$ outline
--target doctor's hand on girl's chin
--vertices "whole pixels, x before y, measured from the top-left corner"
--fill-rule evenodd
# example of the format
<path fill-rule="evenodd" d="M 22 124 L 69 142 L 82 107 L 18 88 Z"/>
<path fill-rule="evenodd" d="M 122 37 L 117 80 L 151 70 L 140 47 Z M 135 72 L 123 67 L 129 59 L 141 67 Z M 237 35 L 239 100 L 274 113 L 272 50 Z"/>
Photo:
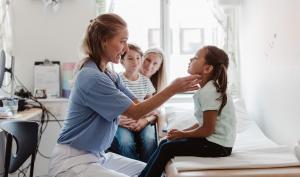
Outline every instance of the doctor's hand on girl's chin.
<path fill-rule="evenodd" d="M 199 75 L 191 75 L 189 76 L 183 77 L 175 79 L 170 85 L 175 93 L 179 93 L 184 92 L 198 90 L 200 88 L 201 76 Z"/>

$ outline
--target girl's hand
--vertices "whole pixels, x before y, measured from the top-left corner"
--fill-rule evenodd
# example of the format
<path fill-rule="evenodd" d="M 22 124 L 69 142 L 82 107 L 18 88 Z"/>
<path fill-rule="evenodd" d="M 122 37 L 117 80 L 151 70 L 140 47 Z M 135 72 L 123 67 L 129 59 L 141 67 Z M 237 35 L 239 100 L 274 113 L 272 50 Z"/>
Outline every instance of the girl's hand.
<path fill-rule="evenodd" d="M 172 129 L 168 132 L 167 137 L 168 140 L 180 139 L 185 137 L 185 135 L 184 131 L 181 131 L 177 129 Z"/>
<path fill-rule="evenodd" d="M 126 116 L 121 115 L 119 119 L 119 124 L 120 126 L 125 128 L 132 129 L 136 123 L 137 121 L 133 119 L 129 118 Z"/>
<path fill-rule="evenodd" d="M 170 85 L 170 86 L 174 92 L 174 93 L 178 93 L 197 90 L 200 88 L 201 76 L 199 75 L 191 75 L 189 76 L 183 77 L 175 79 Z"/>
<path fill-rule="evenodd" d="M 138 132 L 142 130 L 142 129 L 148 125 L 148 121 L 144 118 L 142 118 L 138 119 L 138 120 L 135 124 L 132 129 L 133 131 Z"/>

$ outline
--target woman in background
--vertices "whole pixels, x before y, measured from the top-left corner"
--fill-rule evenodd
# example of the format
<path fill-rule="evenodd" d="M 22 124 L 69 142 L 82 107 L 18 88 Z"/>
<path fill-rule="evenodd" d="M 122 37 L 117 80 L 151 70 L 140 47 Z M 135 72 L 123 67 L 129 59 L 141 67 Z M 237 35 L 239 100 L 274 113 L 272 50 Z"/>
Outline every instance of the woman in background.
<path fill-rule="evenodd" d="M 166 75 L 165 60 L 165 56 L 162 50 L 158 48 L 151 48 L 147 50 L 146 50 L 143 57 L 143 62 L 142 66 L 140 70 L 141 74 L 142 74 L 150 79 L 153 85 L 157 92 L 161 91 L 166 85 Z"/>

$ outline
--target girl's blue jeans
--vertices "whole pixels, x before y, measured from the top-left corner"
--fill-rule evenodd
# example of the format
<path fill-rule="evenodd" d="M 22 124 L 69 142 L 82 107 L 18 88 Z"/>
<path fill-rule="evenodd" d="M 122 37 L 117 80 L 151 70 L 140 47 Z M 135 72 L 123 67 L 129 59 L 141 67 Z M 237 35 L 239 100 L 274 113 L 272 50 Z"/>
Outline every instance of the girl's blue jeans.
<path fill-rule="evenodd" d="M 157 142 L 155 129 L 155 125 L 148 124 L 144 129 L 143 129 L 139 132 L 135 132 L 125 128 L 119 126 L 118 128 L 110 149 L 113 152 L 124 156 L 130 158 L 143 161 L 143 162 L 147 162 L 150 157 L 157 147 Z"/>

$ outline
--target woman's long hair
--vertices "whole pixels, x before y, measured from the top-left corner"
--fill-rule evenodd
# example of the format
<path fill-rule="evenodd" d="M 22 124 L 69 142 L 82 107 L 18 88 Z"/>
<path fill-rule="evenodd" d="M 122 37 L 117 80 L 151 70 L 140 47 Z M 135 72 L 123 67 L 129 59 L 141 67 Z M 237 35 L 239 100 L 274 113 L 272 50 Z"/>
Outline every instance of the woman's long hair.
<path fill-rule="evenodd" d="M 156 90 L 156 93 L 162 90 L 163 90 L 166 85 L 166 71 L 165 60 L 165 56 L 162 50 L 158 48 L 151 48 L 147 50 L 146 50 L 144 54 L 144 58 L 146 58 L 147 55 L 151 53 L 153 53 L 159 56 L 161 59 L 162 60 L 161 65 L 157 72 L 153 74 L 150 78 L 151 81 L 153 85 Z"/>

